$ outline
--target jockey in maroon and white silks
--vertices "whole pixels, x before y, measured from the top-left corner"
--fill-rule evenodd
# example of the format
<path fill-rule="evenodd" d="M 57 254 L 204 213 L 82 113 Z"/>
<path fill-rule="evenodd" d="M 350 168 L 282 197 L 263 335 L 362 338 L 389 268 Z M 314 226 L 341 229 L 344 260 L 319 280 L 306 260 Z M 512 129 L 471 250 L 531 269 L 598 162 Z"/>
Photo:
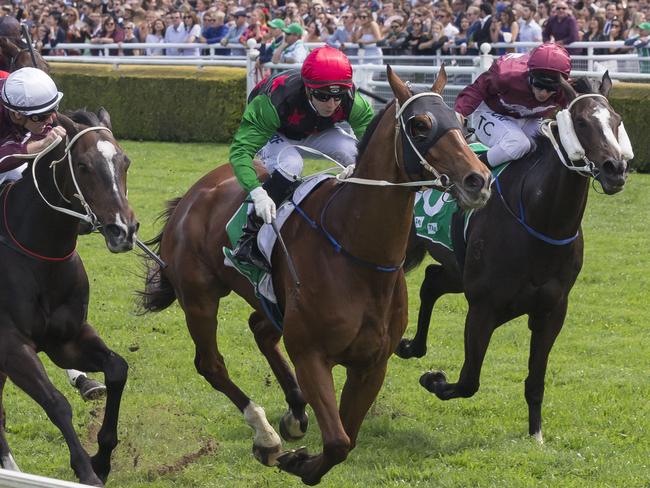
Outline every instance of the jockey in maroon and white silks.
<path fill-rule="evenodd" d="M 570 56 L 564 48 L 555 44 L 543 44 L 529 53 L 514 53 L 503 56 L 493 63 L 489 70 L 478 77 L 474 83 L 468 86 L 458 95 L 455 105 L 455 109 L 460 119 L 471 116 L 472 125 L 479 140 L 490 148 L 486 155 L 489 166 L 496 166 L 505 162 L 518 159 L 535 147 L 533 139 L 539 132 L 542 120 L 553 115 L 559 110 L 566 107 L 567 101 L 559 87 L 561 78 L 568 79 L 571 67 Z"/>

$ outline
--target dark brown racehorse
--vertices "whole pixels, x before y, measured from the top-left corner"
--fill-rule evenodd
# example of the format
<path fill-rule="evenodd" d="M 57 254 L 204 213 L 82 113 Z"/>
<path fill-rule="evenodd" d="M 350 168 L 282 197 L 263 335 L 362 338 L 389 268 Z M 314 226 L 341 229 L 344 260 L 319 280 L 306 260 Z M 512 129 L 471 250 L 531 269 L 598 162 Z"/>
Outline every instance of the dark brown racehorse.
<path fill-rule="evenodd" d="M 68 117 L 60 115 L 58 119 L 70 138 L 69 159 L 65 157 L 65 140 L 41 159 L 33 161 L 18 182 L 3 186 L 0 195 L 0 275 L 2 279 L 0 298 L 0 395 L 7 377 L 40 404 L 51 420 L 61 431 L 69 448 L 71 466 L 81 482 L 101 487 L 109 474 L 111 453 L 117 444 L 117 424 L 122 391 L 126 381 L 128 366 L 123 359 L 107 347 L 87 320 L 89 285 L 82 261 L 75 251 L 81 216 L 94 226 L 99 226 L 110 252 L 129 251 L 133 246 L 138 225 L 126 197 L 126 174 L 129 161 L 110 131 L 110 119 L 103 109 L 98 115 L 86 112 L 77 112 Z M 45 352 L 58 367 L 104 373 L 107 390 L 105 416 L 98 434 L 98 453 L 91 458 L 83 448 L 73 428 L 71 405 L 50 381 L 38 356 L 38 352 Z M 3 468 L 18 469 L 1 428 L 0 433 L 0 462 Z M 4 411 L 0 402 L 0 419 L 4 420 Z M 52 169 L 51 162 L 61 159 Z"/>
<path fill-rule="evenodd" d="M 415 194 L 407 187 L 394 186 L 386 188 L 328 181 L 321 185 L 300 206 L 319 228 L 312 228 L 305 218 L 293 213 L 281 231 L 303 285 L 297 288 L 288 270 L 286 258 L 276 249 L 272 257 L 275 290 L 284 313 L 284 342 L 296 371 L 297 381 L 278 349 L 279 333 L 266 318 L 250 283 L 236 271 L 224 265 L 222 246 L 229 246 L 225 225 L 246 196 L 234 178 L 230 165 L 223 165 L 202 178 L 182 198 L 171 203 L 166 224 L 159 238 L 161 256 L 169 265 L 162 273 L 155 267 L 144 292 L 144 308 L 149 311 L 162 310 L 178 299 L 195 345 L 195 367 L 214 388 L 224 393 L 243 412 L 246 422 L 255 429 L 254 451 L 259 461 L 297 475 L 307 484 L 315 484 L 335 465 L 344 461 L 355 444 L 360 427 L 383 382 L 388 358 L 401 337 L 407 322 L 406 286 L 401 264 L 404 259 Z M 396 106 L 394 102 L 375 118 L 361 144 L 355 177 L 401 183 L 431 177 L 420 160 L 413 160 L 402 144 L 406 136 L 419 148 L 427 163 L 446 175 L 463 207 L 481 207 L 488 198 L 490 175 L 466 145 L 453 114 L 439 96 L 447 80 L 443 70 L 431 91 L 416 97 L 388 67 L 389 84 L 404 111 L 400 128 L 396 133 Z M 283 452 L 280 439 L 259 407 L 231 381 L 216 343 L 216 315 L 220 300 L 232 290 L 243 297 L 255 309 L 248 321 L 258 344 L 283 388 L 289 408 L 279 427 L 285 439 L 301 438 L 306 430 L 305 401 L 313 407 L 322 435 L 323 452 L 312 456 L 304 450 Z M 331 370 L 337 363 L 347 367 L 347 378 L 338 408 Z M 339 253 L 324 236 L 324 227 L 345 249 Z M 437 117 L 454 120 L 453 126 L 443 130 Z"/>
<path fill-rule="evenodd" d="M 466 247 L 457 259 L 452 252 L 427 240 L 411 238 L 407 260 L 409 268 L 419 263 L 427 250 L 440 264 L 428 265 L 420 291 L 421 306 L 419 311 L 417 332 L 413 340 L 403 339 L 396 353 L 402 358 L 421 357 L 426 353 L 426 340 L 433 307 L 438 298 L 447 293 L 465 293 L 469 306 L 465 326 L 465 360 L 457 383 L 449 383 L 442 372 L 425 373 L 419 382 L 443 400 L 474 395 L 478 391 L 481 367 L 492 334 L 497 327 L 526 313 L 531 334 L 528 377 L 525 382 L 525 396 L 529 411 L 529 434 L 543 442 L 541 409 L 544 392 L 544 381 L 549 353 L 563 325 L 567 309 L 569 293 L 581 269 L 583 260 L 583 240 L 581 222 L 586 206 L 591 177 L 598 181 L 606 194 L 614 194 L 624 188 L 627 166 L 623 140 L 629 141 L 619 128 L 621 118 L 605 99 L 612 85 L 606 73 L 599 87 L 599 94 L 577 98 L 577 92 L 566 82 L 563 87 L 568 99 L 573 101 L 570 114 L 578 141 L 586 151 L 586 159 L 572 164 L 585 168 L 581 173 L 564 166 L 548 137 L 540 136 L 536 150 L 510 165 L 493 186 L 493 194 L 486 207 L 472 217 L 467 234 Z M 588 81 L 582 78 L 575 86 L 582 93 L 593 93 Z M 559 140 L 557 128 L 553 128 L 554 137 Z M 563 158 L 568 162 L 567 150 L 563 150 Z"/>
<path fill-rule="evenodd" d="M 37 51 L 33 52 L 36 63 L 34 64 L 27 44 L 21 37 L 21 31 L 20 24 L 15 18 L 8 16 L 0 17 L 0 70 L 11 72 L 23 67 L 35 67 L 49 73 L 49 65 Z"/>

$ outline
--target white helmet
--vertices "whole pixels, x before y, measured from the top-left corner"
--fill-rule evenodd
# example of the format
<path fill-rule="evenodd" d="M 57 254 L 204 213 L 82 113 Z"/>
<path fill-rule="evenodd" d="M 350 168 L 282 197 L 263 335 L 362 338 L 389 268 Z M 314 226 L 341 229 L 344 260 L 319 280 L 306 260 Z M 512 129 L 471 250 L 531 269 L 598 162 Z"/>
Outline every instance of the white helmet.
<path fill-rule="evenodd" d="M 54 82 L 49 75 L 39 69 L 31 67 L 25 67 L 11 73 L 5 81 L 0 94 L 0 101 L 6 108 L 24 115 L 30 115 L 46 113 L 56 110 L 64 93 L 59 92 Z"/>

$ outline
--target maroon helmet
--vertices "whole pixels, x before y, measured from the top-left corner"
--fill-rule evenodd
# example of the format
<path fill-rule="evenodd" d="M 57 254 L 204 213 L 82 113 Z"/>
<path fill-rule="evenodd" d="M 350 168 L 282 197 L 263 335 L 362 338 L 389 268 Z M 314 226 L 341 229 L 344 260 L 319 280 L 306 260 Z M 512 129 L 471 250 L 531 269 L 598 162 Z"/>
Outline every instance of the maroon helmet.
<path fill-rule="evenodd" d="M 351 89 L 353 85 L 352 78 L 352 66 L 347 56 L 337 49 L 329 46 L 323 46 L 315 49 L 309 53 L 302 66 L 301 74 L 304 83 L 306 87 L 320 91 L 331 91 L 337 93 L 347 89 Z"/>
<path fill-rule="evenodd" d="M 556 72 L 566 79 L 568 79 L 571 69 L 571 62 L 570 57 L 565 48 L 556 44 L 548 43 L 539 46 L 531 51 L 527 64 L 530 72 L 537 71 Z"/>

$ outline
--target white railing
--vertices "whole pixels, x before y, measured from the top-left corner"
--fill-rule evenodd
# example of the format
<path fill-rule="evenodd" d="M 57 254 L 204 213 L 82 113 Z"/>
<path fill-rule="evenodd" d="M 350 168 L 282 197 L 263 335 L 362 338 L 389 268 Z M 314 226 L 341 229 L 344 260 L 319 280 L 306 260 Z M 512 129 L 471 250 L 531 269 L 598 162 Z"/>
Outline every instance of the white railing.
<path fill-rule="evenodd" d="M 82 484 L 50 478 L 19 472 L 2 469 L 0 467 L 0 487 L 5 488 L 87 488 L 91 485 Z"/>

